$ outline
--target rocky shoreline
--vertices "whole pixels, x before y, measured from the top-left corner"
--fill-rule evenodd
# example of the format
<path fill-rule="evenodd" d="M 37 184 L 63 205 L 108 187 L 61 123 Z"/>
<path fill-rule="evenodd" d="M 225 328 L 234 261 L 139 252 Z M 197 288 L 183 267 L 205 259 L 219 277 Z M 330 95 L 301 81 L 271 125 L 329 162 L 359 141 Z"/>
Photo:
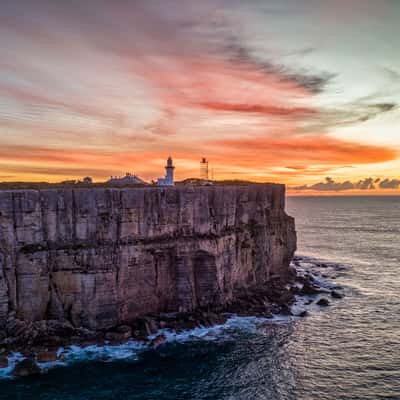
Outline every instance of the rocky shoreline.
<path fill-rule="evenodd" d="M 248 289 L 237 290 L 234 296 L 234 300 L 222 306 L 199 308 L 191 312 L 180 312 L 155 315 L 148 315 L 135 319 L 129 324 L 116 326 L 111 329 L 100 331 L 93 331 L 83 328 L 74 327 L 69 321 L 59 321 L 55 320 L 39 321 L 27 324 L 11 315 L 4 328 L 0 333 L 0 369 L 8 367 L 10 355 L 17 352 L 22 354 L 21 360 L 16 363 L 12 372 L 13 376 L 25 376 L 41 373 L 37 363 L 44 363 L 58 361 L 63 359 L 63 352 L 58 349 L 74 345 L 82 347 L 92 345 L 117 345 L 132 340 L 141 342 L 152 348 L 156 348 L 166 343 L 166 337 L 162 332 L 166 330 L 180 332 L 200 327 L 207 327 L 223 324 L 232 316 L 250 316 L 266 318 L 272 318 L 276 315 L 303 317 L 307 316 L 308 312 L 305 308 L 294 312 L 292 306 L 299 297 L 308 297 L 306 304 L 314 303 L 321 307 L 328 306 L 332 300 L 344 297 L 340 287 L 330 284 L 328 288 L 320 285 L 314 271 L 306 270 L 301 266 L 310 263 L 309 259 L 301 257 L 295 257 L 290 268 L 291 274 L 289 282 L 282 282 L 278 277 L 270 281 L 267 286 Z M 330 267 L 320 263 L 313 263 L 315 267 L 321 269 Z"/>

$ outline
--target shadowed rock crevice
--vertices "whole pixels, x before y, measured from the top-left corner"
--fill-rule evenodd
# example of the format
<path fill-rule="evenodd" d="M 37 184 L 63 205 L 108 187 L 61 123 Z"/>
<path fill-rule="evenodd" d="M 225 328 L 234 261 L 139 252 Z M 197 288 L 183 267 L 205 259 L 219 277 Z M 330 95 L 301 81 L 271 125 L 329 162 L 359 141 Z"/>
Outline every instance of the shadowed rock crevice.
<path fill-rule="evenodd" d="M 216 264 L 216 260 L 214 255 L 204 251 L 198 251 L 195 255 L 193 261 L 195 296 L 197 307 L 202 307 L 214 304 L 218 304 L 220 290 L 218 285 L 218 281 Z"/>

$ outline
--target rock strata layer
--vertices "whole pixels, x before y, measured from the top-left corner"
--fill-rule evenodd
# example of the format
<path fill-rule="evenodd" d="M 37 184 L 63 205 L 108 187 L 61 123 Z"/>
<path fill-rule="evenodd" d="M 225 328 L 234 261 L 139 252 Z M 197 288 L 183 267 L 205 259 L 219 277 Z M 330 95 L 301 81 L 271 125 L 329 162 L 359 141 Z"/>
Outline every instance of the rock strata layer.
<path fill-rule="evenodd" d="M 198 309 L 218 307 L 233 303 L 236 293 L 267 286 L 275 281 L 287 282 L 291 273 L 289 265 L 296 247 L 294 220 L 285 213 L 285 190 L 283 185 L 255 184 L 239 186 L 103 189 L 65 189 L 0 191 L 0 342 L 17 335 L 28 326 L 52 326 L 57 329 L 101 331 L 124 325 L 131 325 L 133 321 L 146 315 L 176 312 L 186 313 Z M 122 337 L 126 332 L 115 331 Z"/>

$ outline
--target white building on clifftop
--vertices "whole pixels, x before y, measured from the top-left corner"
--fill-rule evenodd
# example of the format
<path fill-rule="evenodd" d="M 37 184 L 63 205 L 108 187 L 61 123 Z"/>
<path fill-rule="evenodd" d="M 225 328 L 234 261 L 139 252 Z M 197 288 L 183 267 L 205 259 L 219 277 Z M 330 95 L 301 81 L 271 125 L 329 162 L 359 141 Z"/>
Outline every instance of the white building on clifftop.
<path fill-rule="evenodd" d="M 165 168 L 166 172 L 166 174 L 164 178 L 158 178 L 157 183 L 160 186 L 174 186 L 174 171 L 175 167 L 173 166 L 173 162 L 171 157 L 170 156 L 167 160 L 167 164 Z"/>
<path fill-rule="evenodd" d="M 107 184 L 116 185 L 130 185 L 147 184 L 140 178 L 139 178 L 136 174 L 127 172 L 125 176 L 119 177 L 113 176 L 106 182 Z"/>

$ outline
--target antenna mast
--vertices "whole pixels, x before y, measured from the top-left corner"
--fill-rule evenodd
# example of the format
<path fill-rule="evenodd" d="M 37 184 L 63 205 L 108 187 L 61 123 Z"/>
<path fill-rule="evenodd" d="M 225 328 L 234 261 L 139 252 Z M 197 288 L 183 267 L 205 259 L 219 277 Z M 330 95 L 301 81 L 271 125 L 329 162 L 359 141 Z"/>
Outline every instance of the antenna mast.
<path fill-rule="evenodd" d="M 209 181 L 209 170 L 208 161 L 207 159 L 203 157 L 200 162 L 200 179 Z"/>

